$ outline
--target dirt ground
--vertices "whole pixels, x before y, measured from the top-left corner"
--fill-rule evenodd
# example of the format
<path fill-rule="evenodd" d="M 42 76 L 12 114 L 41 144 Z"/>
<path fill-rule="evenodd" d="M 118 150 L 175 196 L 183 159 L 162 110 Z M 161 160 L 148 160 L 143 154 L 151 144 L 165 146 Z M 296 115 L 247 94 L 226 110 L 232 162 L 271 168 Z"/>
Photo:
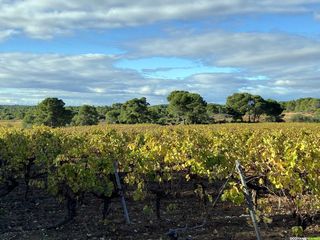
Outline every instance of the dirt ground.
<path fill-rule="evenodd" d="M 7 196 L 0 199 L 0 240 L 7 240 L 29 239 L 36 240 L 44 239 L 51 240 L 57 239 L 66 240 L 98 239 L 96 240 L 132 239 L 136 240 L 143 239 L 173 239 L 186 240 L 233 239 L 255 239 L 254 229 L 250 223 L 248 214 L 244 206 L 238 207 L 230 203 L 219 201 L 215 207 L 206 206 L 190 191 L 180 198 L 167 197 L 161 201 L 161 220 L 157 219 L 155 212 L 155 202 L 152 196 L 144 201 L 136 202 L 129 198 L 127 202 L 129 213 L 132 223 L 128 226 L 124 220 L 120 199 L 113 199 L 111 211 L 105 220 L 102 220 L 101 210 L 102 206 L 102 201 L 91 196 L 87 196 L 81 206 L 78 206 L 77 216 L 73 221 L 59 228 L 49 229 L 47 228 L 56 224 L 64 218 L 66 211 L 64 203 L 59 203 L 56 199 L 37 189 L 33 189 L 27 201 L 24 200 L 24 187 L 19 187 Z M 290 215 L 276 213 L 278 215 L 271 216 L 273 223 L 259 223 L 262 239 L 288 239 L 291 233 L 291 227 L 296 224 Z M 320 236 L 320 223 L 315 223 L 305 231 L 305 236 Z M 170 229 L 175 229 L 177 234 L 176 238 L 168 236 Z"/>

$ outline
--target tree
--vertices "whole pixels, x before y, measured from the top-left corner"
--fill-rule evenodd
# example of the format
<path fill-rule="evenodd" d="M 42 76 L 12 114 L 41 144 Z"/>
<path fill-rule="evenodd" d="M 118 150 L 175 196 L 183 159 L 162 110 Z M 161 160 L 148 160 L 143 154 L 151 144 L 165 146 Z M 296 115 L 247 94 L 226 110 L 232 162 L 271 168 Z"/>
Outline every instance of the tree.
<path fill-rule="evenodd" d="M 207 104 L 199 94 L 194 93 L 190 93 L 186 91 L 172 91 L 167 98 L 169 102 L 168 110 L 171 114 L 177 118 L 177 121 L 186 124 L 202 123 L 207 122 L 208 117 L 206 112 L 206 108 Z"/>
<path fill-rule="evenodd" d="M 209 105 L 208 103 L 206 109 L 208 114 L 210 115 L 223 113 L 222 110 L 223 106 L 222 105 L 210 103 Z"/>
<path fill-rule="evenodd" d="M 290 112 L 294 112 L 296 107 L 296 103 L 293 99 L 292 101 L 282 102 L 282 106 L 284 107 L 285 111 Z"/>
<path fill-rule="evenodd" d="M 261 96 L 257 95 L 251 95 L 251 103 L 250 101 L 251 109 L 250 107 L 248 114 L 249 112 L 249 123 L 251 119 L 251 114 L 253 122 L 259 121 L 261 115 L 265 113 L 266 111 L 267 106 L 266 102 Z"/>
<path fill-rule="evenodd" d="M 99 122 L 99 114 L 94 106 L 86 105 L 82 105 L 84 106 L 81 106 L 77 115 L 76 114 L 72 120 L 72 121 L 74 125 L 97 125 Z"/>
<path fill-rule="evenodd" d="M 31 125 L 35 123 L 36 116 L 35 114 L 35 110 L 29 110 L 25 115 L 23 119 L 23 126 L 26 127 Z"/>
<path fill-rule="evenodd" d="M 62 99 L 54 98 L 47 98 L 40 102 L 37 106 L 33 113 L 28 113 L 26 117 L 25 118 L 25 122 L 33 124 L 37 124 L 41 125 L 42 124 L 47 126 L 54 127 L 64 126 L 70 123 L 72 118 L 72 113 L 70 110 L 66 110 L 64 106 L 65 104 Z"/>
<path fill-rule="evenodd" d="M 135 124 L 136 123 L 145 123 L 150 121 L 149 115 L 148 108 L 149 103 L 147 102 L 145 97 L 143 97 L 139 99 L 135 98 L 124 103 L 121 107 L 121 109 L 119 119 L 121 123 Z"/>
<path fill-rule="evenodd" d="M 265 113 L 266 109 L 266 103 L 264 99 L 261 96 L 257 95 L 252 95 L 248 93 L 235 93 L 227 98 L 227 102 L 226 105 L 243 118 L 243 116 L 247 114 L 248 116 L 248 120 L 250 123 L 252 119 L 253 122 L 259 121 L 261 114 Z"/>
<path fill-rule="evenodd" d="M 252 95 L 248 93 L 235 93 L 232 95 L 227 97 L 227 101 L 226 104 L 227 108 L 229 108 L 238 113 L 239 117 L 240 115 L 242 119 L 247 112 L 249 112 L 252 107 L 251 105 L 252 103 Z"/>
<path fill-rule="evenodd" d="M 242 119 L 243 115 L 238 111 L 237 111 L 234 109 L 228 106 L 226 106 L 224 110 L 227 115 L 227 116 L 231 116 L 233 121 L 236 122 L 243 121 L 243 117 Z"/>
<path fill-rule="evenodd" d="M 150 119 L 152 123 L 164 125 L 169 124 L 171 123 L 171 119 L 169 114 L 168 111 L 168 105 L 162 104 L 164 105 L 156 105 L 148 107 L 148 108 Z"/>
<path fill-rule="evenodd" d="M 208 117 L 208 121 L 209 123 L 220 122 L 224 122 L 228 116 L 229 115 L 227 110 L 225 106 L 223 105 L 211 103 L 208 103 L 206 109 Z"/>
<path fill-rule="evenodd" d="M 105 120 L 107 112 L 111 111 L 112 109 L 112 107 L 108 106 L 97 106 L 96 109 L 97 113 L 98 111 L 99 116 L 99 120 Z"/>
<path fill-rule="evenodd" d="M 28 112 L 34 108 L 33 106 L 28 106 L 10 105 L 1 105 L 0 108 L 0 120 L 11 120 L 16 119 L 14 120 L 23 119 L 27 112 Z"/>
<path fill-rule="evenodd" d="M 121 103 L 113 103 L 109 111 L 105 114 L 105 118 L 106 122 L 107 123 L 111 124 L 120 123 L 120 119 L 119 119 L 121 112 L 121 108 L 123 104 Z"/>
<path fill-rule="evenodd" d="M 300 98 L 300 99 L 284 102 L 282 104 L 287 112 L 313 112 L 317 111 L 320 107 L 320 99 L 318 98 Z"/>
<path fill-rule="evenodd" d="M 107 112 L 106 115 L 106 123 L 112 124 L 119 123 L 120 120 L 119 119 L 120 113 L 121 115 L 121 110 L 119 109 L 114 109 L 112 110 Z"/>
<path fill-rule="evenodd" d="M 280 116 L 284 110 L 284 109 L 281 105 L 281 104 L 274 100 L 270 99 L 268 99 L 267 101 L 266 99 L 266 104 L 265 111 L 266 115 L 270 117 L 268 118 L 272 121 L 281 121 L 281 116 Z"/>

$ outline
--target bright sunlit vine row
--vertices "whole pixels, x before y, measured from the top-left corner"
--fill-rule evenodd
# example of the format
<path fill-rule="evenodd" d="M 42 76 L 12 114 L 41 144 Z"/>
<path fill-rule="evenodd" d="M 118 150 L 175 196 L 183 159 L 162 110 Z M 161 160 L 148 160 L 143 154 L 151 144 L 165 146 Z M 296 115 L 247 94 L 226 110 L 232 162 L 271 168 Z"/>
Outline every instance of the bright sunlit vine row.
<path fill-rule="evenodd" d="M 229 184 L 222 197 L 239 204 L 243 200 L 242 191 L 234 168 L 236 159 L 240 161 L 247 176 L 255 180 L 255 187 L 266 191 L 272 195 L 288 199 L 295 214 L 310 215 L 318 213 L 320 209 L 320 126 L 309 124 L 261 124 L 257 125 L 231 124 L 224 125 L 160 127 L 151 125 L 95 127 L 87 127 L 52 129 L 44 127 L 38 127 L 30 129 L 8 128 L 0 128 L 0 176 L 1 196 L 9 194 L 12 189 L 23 182 L 28 186 L 43 188 L 51 194 L 60 199 L 76 202 L 85 194 L 92 194 L 103 199 L 108 199 L 114 194 L 113 161 L 119 161 L 119 170 L 125 185 L 132 189 L 132 196 L 136 201 L 150 194 L 160 194 L 180 189 L 179 183 L 198 178 L 210 185 L 212 182 L 224 180 L 233 173 Z M 269 212 L 273 210 L 267 201 L 260 201 L 261 211 Z M 207 192 L 209 201 L 213 199 Z"/>

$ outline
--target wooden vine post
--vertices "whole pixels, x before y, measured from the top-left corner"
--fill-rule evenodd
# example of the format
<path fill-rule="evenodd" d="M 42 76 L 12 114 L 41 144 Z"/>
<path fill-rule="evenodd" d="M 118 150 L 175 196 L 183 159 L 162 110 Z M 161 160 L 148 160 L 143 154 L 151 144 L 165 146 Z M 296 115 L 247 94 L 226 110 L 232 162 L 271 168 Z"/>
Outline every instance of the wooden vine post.
<path fill-rule="evenodd" d="M 242 168 L 238 160 L 236 160 L 236 170 L 238 171 L 242 185 L 243 185 L 243 189 L 245 197 L 248 207 L 253 224 L 255 231 L 257 239 L 257 240 L 261 240 L 261 238 L 259 228 L 257 222 L 253 204 L 251 195 L 250 194 L 248 190 L 244 175 Z"/>
<path fill-rule="evenodd" d="M 118 190 L 121 200 L 122 207 L 124 212 L 124 216 L 127 224 L 130 224 L 131 222 L 129 216 L 127 207 L 125 199 L 123 190 L 121 185 L 120 178 L 118 172 L 118 163 L 116 160 L 113 164 L 115 177 Z"/>

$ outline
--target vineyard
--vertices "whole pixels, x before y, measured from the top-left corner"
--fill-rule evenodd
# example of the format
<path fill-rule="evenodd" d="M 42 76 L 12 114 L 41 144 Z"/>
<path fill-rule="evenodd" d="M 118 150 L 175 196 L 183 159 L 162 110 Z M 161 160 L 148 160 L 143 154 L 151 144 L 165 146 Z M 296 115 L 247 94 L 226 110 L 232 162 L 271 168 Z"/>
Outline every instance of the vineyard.
<path fill-rule="evenodd" d="M 180 126 L 134 125 L 119 125 L 88 127 L 57 128 L 37 127 L 30 129 L 0 127 L 0 239 L 255 239 L 254 231 L 249 218 L 242 187 L 235 166 L 236 159 L 241 163 L 253 200 L 263 239 L 282 239 L 289 236 L 316 236 L 320 229 L 320 126 L 316 124 L 243 124 Z M 127 226 L 123 217 L 119 196 L 123 193 L 127 201 L 129 214 L 132 223 Z M 115 162 L 117 162 L 123 191 L 118 191 L 115 176 Z M 12 216 L 15 210 L 19 211 L 21 222 Z M 66 234 L 56 235 L 69 229 L 71 235 Z"/>

